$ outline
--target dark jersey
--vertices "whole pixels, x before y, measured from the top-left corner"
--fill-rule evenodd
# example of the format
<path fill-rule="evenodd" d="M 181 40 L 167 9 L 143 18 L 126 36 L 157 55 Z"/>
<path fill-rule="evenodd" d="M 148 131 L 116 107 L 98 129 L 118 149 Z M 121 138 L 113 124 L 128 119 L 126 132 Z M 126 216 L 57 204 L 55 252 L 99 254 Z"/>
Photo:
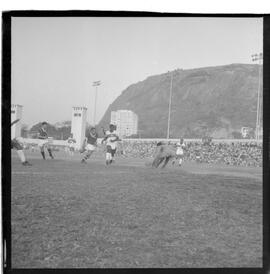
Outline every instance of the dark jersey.
<path fill-rule="evenodd" d="M 96 145 L 97 140 L 98 136 L 97 133 L 93 134 L 93 133 L 88 132 L 86 136 L 87 142 L 87 143 L 92 145 Z"/>
<path fill-rule="evenodd" d="M 11 146 L 12 150 L 14 148 L 17 150 L 22 150 L 23 148 L 23 146 L 14 138 L 11 142 Z"/>
<path fill-rule="evenodd" d="M 46 131 L 42 128 L 40 128 L 39 131 L 39 137 L 37 138 L 42 139 L 47 139 L 48 137 L 48 135 Z"/>

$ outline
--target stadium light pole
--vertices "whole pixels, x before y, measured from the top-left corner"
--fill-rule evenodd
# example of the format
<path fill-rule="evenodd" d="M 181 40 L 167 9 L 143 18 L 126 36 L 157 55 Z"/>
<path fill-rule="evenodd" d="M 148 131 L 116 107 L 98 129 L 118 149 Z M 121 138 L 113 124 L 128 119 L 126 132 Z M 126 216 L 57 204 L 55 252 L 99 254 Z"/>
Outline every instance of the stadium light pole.
<path fill-rule="evenodd" d="M 101 84 L 101 81 L 95 81 L 94 80 L 93 85 L 95 88 L 95 99 L 94 110 L 93 121 L 95 127 L 96 124 L 96 112 L 97 96 L 97 92 L 98 86 L 102 85 Z"/>
<path fill-rule="evenodd" d="M 167 128 L 167 139 L 169 139 L 170 133 L 170 122 L 171 112 L 171 108 L 172 92 L 172 88 L 173 76 L 173 72 L 172 70 L 171 75 L 170 88 L 169 103 L 168 117 Z"/>
<path fill-rule="evenodd" d="M 257 140 L 259 140 L 259 132 L 261 125 L 261 98 L 260 94 L 261 84 L 261 74 L 262 66 L 263 54 L 261 53 L 259 54 L 253 54 L 252 57 L 252 61 L 256 62 L 257 61 L 258 61 L 259 69 L 259 73 L 258 78 L 259 76 L 258 83 L 257 100 L 257 110 L 256 121 L 255 138 Z"/>

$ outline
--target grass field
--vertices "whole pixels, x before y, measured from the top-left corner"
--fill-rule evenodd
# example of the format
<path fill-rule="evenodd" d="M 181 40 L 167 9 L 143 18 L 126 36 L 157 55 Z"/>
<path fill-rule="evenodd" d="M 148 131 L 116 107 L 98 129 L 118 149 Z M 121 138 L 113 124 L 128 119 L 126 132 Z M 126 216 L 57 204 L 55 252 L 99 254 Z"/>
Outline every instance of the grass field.
<path fill-rule="evenodd" d="M 169 167 L 163 170 L 148 168 L 143 160 L 118 159 L 114 165 L 106 167 L 103 159 L 96 157 L 84 165 L 80 163 L 78 154 L 72 158 L 58 153 L 55 160 L 42 160 L 38 153 L 27 153 L 33 167 L 22 167 L 15 153 L 12 154 L 12 268 L 100 268 L 175 267 L 180 268 L 201 267 L 262 267 L 262 170 L 258 168 L 243 168 L 185 163 L 183 167 Z"/>

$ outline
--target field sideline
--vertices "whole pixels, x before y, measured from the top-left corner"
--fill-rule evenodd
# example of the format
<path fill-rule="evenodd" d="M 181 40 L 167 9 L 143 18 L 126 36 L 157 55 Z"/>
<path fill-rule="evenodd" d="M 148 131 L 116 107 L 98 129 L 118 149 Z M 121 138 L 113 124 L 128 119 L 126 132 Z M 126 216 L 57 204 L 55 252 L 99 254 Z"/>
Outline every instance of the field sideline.
<path fill-rule="evenodd" d="M 27 151 L 27 156 L 34 167 L 22 167 L 15 153 L 12 153 L 12 268 L 104 268 L 169 267 L 262 267 L 262 168 L 246 168 L 216 165 L 185 163 L 182 168 L 170 167 L 158 170 L 145 166 L 145 161 L 140 159 L 118 159 L 114 165 L 106 167 L 103 158 L 97 156 L 86 165 L 80 164 L 78 154 L 71 158 L 62 153 L 57 153 L 55 160 L 42 160 L 40 154 Z"/>

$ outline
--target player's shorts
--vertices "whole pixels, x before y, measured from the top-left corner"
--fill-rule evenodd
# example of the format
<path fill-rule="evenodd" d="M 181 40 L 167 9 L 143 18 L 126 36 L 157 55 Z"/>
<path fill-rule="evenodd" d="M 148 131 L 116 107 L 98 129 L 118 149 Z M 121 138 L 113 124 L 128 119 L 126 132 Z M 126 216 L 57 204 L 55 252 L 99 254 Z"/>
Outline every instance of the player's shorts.
<path fill-rule="evenodd" d="M 70 150 L 74 150 L 75 149 L 75 145 L 72 143 L 73 144 L 69 144 L 69 148 Z"/>
<path fill-rule="evenodd" d="M 85 150 L 92 151 L 93 151 L 97 148 L 95 146 L 91 144 L 87 144 L 85 147 Z"/>
<path fill-rule="evenodd" d="M 179 158 L 183 158 L 184 156 L 184 152 L 182 151 L 176 151 L 176 157 Z"/>
<path fill-rule="evenodd" d="M 183 150 L 178 150 L 177 148 L 176 155 L 184 155 L 184 154 Z"/>
<path fill-rule="evenodd" d="M 107 145 L 106 148 L 107 153 L 111 153 L 112 156 L 114 156 L 116 152 L 116 148 L 113 148 L 109 145 Z"/>
<path fill-rule="evenodd" d="M 13 149 L 13 148 L 17 150 L 22 150 L 23 148 L 23 147 L 16 139 L 12 139 L 14 140 L 11 140 L 11 149 Z"/>

